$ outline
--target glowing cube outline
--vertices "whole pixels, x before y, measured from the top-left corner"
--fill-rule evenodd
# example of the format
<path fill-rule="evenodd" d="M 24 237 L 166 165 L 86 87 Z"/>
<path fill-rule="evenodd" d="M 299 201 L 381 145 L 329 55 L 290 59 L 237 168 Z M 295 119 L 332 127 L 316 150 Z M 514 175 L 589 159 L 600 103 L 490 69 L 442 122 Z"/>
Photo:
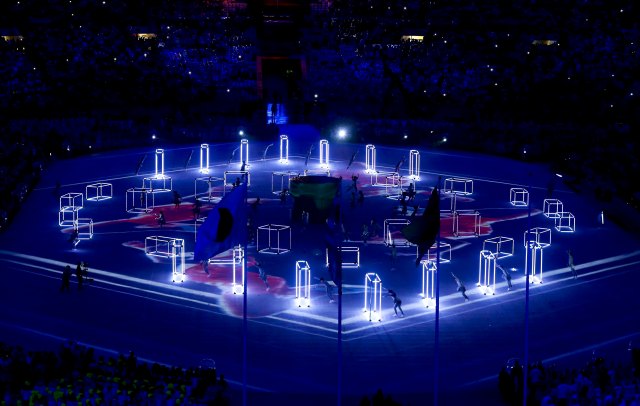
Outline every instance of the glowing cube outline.
<path fill-rule="evenodd" d="M 77 218 L 74 225 L 78 233 L 76 237 L 80 240 L 85 240 L 92 239 L 93 235 L 93 220 L 90 218 Z"/>
<path fill-rule="evenodd" d="M 484 249 L 480 251 L 478 271 L 478 281 L 477 285 L 485 296 L 489 293 L 495 295 L 496 272 L 497 256 L 492 252 Z"/>
<path fill-rule="evenodd" d="M 476 236 L 477 238 L 480 234 L 481 222 L 481 217 L 480 213 L 476 210 L 458 210 L 453 213 L 452 229 L 453 235 L 455 237 Z M 471 231 L 468 230 L 460 231 L 459 225 L 460 217 L 473 217 L 474 221 L 473 230 Z"/>
<path fill-rule="evenodd" d="M 547 228 L 540 227 L 536 227 L 526 231 L 525 229 L 524 236 L 523 244 L 526 249 L 528 242 L 533 242 L 540 245 L 541 250 L 551 245 L 551 229 Z"/>
<path fill-rule="evenodd" d="M 198 200 L 208 202 L 208 203 L 217 202 L 221 199 L 224 194 L 223 178 L 210 176 L 208 177 L 199 177 L 194 179 L 194 198 Z M 206 187 L 206 191 L 201 193 L 199 186 L 200 184 L 204 184 Z M 218 183 L 219 181 L 220 190 L 216 191 L 214 184 Z"/>
<path fill-rule="evenodd" d="M 423 299 L 423 303 L 427 308 L 432 305 L 435 305 L 435 297 L 434 293 L 435 285 L 435 280 L 437 269 L 437 265 L 436 261 L 430 260 L 423 260 L 419 262 L 422 264 L 422 291 L 421 296 Z"/>
<path fill-rule="evenodd" d="M 444 186 L 442 192 L 448 194 L 469 195 L 473 194 L 473 179 L 452 177 L 445 179 Z"/>
<path fill-rule="evenodd" d="M 343 268 L 360 268 L 360 251 L 359 247 L 355 246 L 342 246 L 337 248 L 341 253 L 341 264 Z M 352 260 L 345 260 L 344 253 L 351 254 L 355 254 L 355 258 Z M 329 250 L 327 247 L 325 258 L 325 265 L 329 267 Z"/>
<path fill-rule="evenodd" d="M 256 248 L 259 253 L 272 254 L 282 254 L 291 251 L 291 227 L 287 225 L 268 224 L 257 227 L 256 238 Z M 266 233 L 267 246 L 260 249 L 261 243 L 261 235 L 263 236 L 262 240 L 264 245 L 265 235 Z M 272 234 L 275 234 L 275 238 L 272 238 Z M 284 237 L 280 238 L 282 234 Z M 273 242 L 275 242 L 275 247 L 273 243 Z M 284 246 L 281 245 L 282 242 Z"/>
<path fill-rule="evenodd" d="M 365 173 L 372 174 L 376 173 L 376 150 L 375 146 L 371 144 L 367 144 L 366 147 L 365 169 Z"/>
<path fill-rule="evenodd" d="M 510 205 L 518 207 L 525 207 L 529 205 L 529 193 L 527 189 L 521 188 L 510 188 Z"/>
<path fill-rule="evenodd" d="M 148 213 L 152 211 L 155 206 L 154 205 L 155 198 L 153 193 L 151 193 L 150 189 L 144 188 L 129 188 L 126 192 L 126 212 L 131 213 Z M 144 201 L 144 208 L 141 204 L 139 208 L 136 204 L 141 199 L 136 197 L 136 195 L 141 195 L 143 196 L 142 200 Z M 151 202 L 151 206 L 149 206 L 149 199 Z"/>
<path fill-rule="evenodd" d="M 319 159 L 320 163 L 319 164 L 321 168 L 325 169 L 329 169 L 329 144 L 328 140 L 324 139 L 322 139 L 319 143 Z"/>
<path fill-rule="evenodd" d="M 287 135 L 280 135 L 280 157 L 279 162 L 285 164 L 289 163 L 289 139 Z"/>
<path fill-rule="evenodd" d="M 310 290 L 311 270 L 307 261 L 303 260 L 297 260 L 296 263 L 296 271 L 295 294 L 295 304 L 299 307 L 304 307 L 302 306 L 310 307 L 311 299 Z"/>
<path fill-rule="evenodd" d="M 168 176 L 164 175 L 160 177 L 143 177 L 143 183 L 142 188 L 147 189 L 152 193 L 159 193 L 168 192 L 172 191 L 172 178 Z"/>
<path fill-rule="evenodd" d="M 79 210 L 83 208 L 83 193 L 78 193 L 72 192 L 70 193 L 66 193 L 59 197 L 59 211 L 75 211 Z"/>
<path fill-rule="evenodd" d="M 385 244 L 390 247 L 394 242 L 396 247 L 406 246 L 404 247 L 413 246 L 415 245 L 408 241 L 405 237 L 401 235 L 394 239 L 395 229 L 398 226 L 408 226 L 411 222 L 407 219 L 385 219 L 383 225 L 383 230 L 385 238 Z M 394 230 L 391 230 L 393 226 Z"/>
<path fill-rule="evenodd" d="M 420 152 L 417 150 L 410 150 L 409 159 L 409 178 L 413 180 L 420 180 Z"/>
<path fill-rule="evenodd" d="M 555 199 L 544 199 L 543 206 L 543 213 L 547 218 L 551 218 L 553 219 L 558 217 L 560 212 L 563 212 L 563 204 L 561 200 Z"/>
<path fill-rule="evenodd" d="M 85 191 L 87 201 L 100 201 L 104 200 L 111 199 L 113 195 L 113 188 L 111 183 L 99 182 L 98 183 L 90 184 L 86 186 Z"/>
<path fill-rule="evenodd" d="M 210 159 L 210 148 L 209 144 L 205 143 L 204 143 L 200 145 L 200 165 L 199 172 L 203 174 L 207 174 L 210 173 L 209 165 Z"/>
<path fill-rule="evenodd" d="M 364 305 L 363 312 L 368 314 L 368 320 L 372 321 L 373 314 L 377 314 L 377 321 L 382 321 L 382 282 L 377 273 L 368 273 L 365 275 L 364 288 Z"/>
<path fill-rule="evenodd" d="M 500 259 L 513 256 L 514 252 L 514 242 L 513 238 L 500 236 L 489 238 L 483 241 L 483 249 L 492 252 L 496 257 L 496 259 Z"/>
<path fill-rule="evenodd" d="M 560 232 L 575 232 L 575 216 L 570 212 L 559 212 L 557 217 L 554 220 L 555 225 L 555 229 Z"/>

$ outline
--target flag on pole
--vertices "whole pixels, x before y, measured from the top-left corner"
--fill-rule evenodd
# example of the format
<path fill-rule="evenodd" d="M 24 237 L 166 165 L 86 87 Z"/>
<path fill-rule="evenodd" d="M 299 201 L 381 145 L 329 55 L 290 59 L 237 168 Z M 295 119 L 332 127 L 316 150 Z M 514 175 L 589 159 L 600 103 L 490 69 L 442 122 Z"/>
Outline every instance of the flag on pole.
<path fill-rule="evenodd" d="M 416 266 L 418 266 L 424 255 L 431 246 L 435 243 L 440 227 L 439 191 L 436 185 L 433 190 L 429 199 L 426 209 L 421 217 L 417 217 L 408 225 L 401 230 L 404 237 L 410 242 L 418 246 L 418 256 L 416 260 Z"/>

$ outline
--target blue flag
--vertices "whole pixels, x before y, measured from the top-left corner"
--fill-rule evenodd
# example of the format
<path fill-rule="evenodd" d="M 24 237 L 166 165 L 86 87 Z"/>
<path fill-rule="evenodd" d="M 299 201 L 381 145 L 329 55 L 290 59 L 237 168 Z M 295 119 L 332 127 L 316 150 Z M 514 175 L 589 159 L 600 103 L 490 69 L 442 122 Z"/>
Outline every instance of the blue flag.
<path fill-rule="evenodd" d="M 230 193 L 226 194 L 223 198 L 209 214 L 207 218 L 198 230 L 194 252 L 194 259 L 197 261 L 204 261 L 239 244 L 244 245 L 247 239 L 247 219 L 245 203 L 247 192 L 246 182 L 233 189 Z"/>

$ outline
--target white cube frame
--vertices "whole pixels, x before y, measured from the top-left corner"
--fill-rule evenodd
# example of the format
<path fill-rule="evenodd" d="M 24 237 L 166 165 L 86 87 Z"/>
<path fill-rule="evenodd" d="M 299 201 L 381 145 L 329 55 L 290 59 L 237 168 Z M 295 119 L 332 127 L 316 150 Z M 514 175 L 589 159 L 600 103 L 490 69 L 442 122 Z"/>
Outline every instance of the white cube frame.
<path fill-rule="evenodd" d="M 545 248 L 551 245 L 551 229 L 539 227 L 536 227 L 524 232 L 524 240 L 523 244 L 526 249 L 528 243 L 532 242 L 541 246 L 540 248 Z"/>
<path fill-rule="evenodd" d="M 497 258 L 493 252 L 486 250 L 481 250 L 479 256 L 478 277 L 478 281 L 477 285 L 482 293 L 485 295 L 490 294 L 495 295 L 496 272 Z"/>
<path fill-rule="evenodd" d="M 156 149 L 155 152 L 155 170 L 154 177 L 158 179 L 162 178 L 165 176 L 164 153 L 164 149 Z"/>
<path fill-rule="evenodd" d="M 145 255 L 171 259 L 172 267 L 172 282 L 184 282 L 186 276 L 185 269 L 185 248 L 184 241 L 185 240 L 162 236 L 151 236 L 145 238 Z"/>
<path fill-rule="evenodd" d="M 142 188 L 147 189 L 152 193 L 159 193 L 168 192 L 172 191 L 172 178 L 168 176 L 164 175 L 160 177 L 143 177 L 143 183 Z"/>
<path fill-rule="evenodd" d="M 406 247 L 414 245 L 405 238 L 401 233 L 401 229 L 405 227 L 411 223 L 408 219 L 385 219 L 383 225 L 383 230 L 385 239 L 384 241 L 387 246 L 391 246 L 393 243 L 397 247 Z"/>
<path fill-rule="evenodd" d="M 500 236 L 489 238 L 483 242 L 483 249 L 493 253 L 496 257 L 496 259 L 500 259 L 513 256 L 514 252 L 514 242 L 513 238 Z"/>
<path fill-rule="evenodd" d="M 319 153 L 320 167 L 324 169 L 329 169 L 329 144 L 328 140 L 325 139 L 321 139 L 319 145 Z"/>
<path fill-rule="evenodd" d="M 232 254 L 231 259 L 226 258 L 220 259 L 210 258 L 208 261 L 209 264 L 224 265 L 232 265 L 232 294 L 242 294 L 243 292 L 245 280 L 245 273 L 244 250 L 240 244 L 232 248 Z M 238 277 L 237 273 L 241 275 Z"/>
<path fill-rule="evenodd" d="M 149 189 L 143 188 L 129 188 L 126 192 L 126 211 L 129 213 L 148 213 L 152 211 L 154 207 L 154 195 Z"/>
<path fill-rule="evenodd" d="M 359 247 L 353 246 L 343 246 L 338 248 L 341 254 L 341 266 L 344 268 L 356 268 L 360 267 L 360 252 Z M 330 250 L 326 249 L 325 264 L 327 266 L 329 266 L 329 251 Z"/>
<path fill-rule="evenodd" d="M 59 199 L 59 211 L 75 211 L 79 210 L 83 208 L 83 193 L 67 193 L 62 195 Z"/>
<path fill-rule="evenodd" d="M 100 201 L 110 199 L 112 198 L 113 192 L 112 183 L 98 183 L 90 184 L 86 186 L 86 201 Z"/>
<path fill-rule="evenodd" d="M 429 307 L 435 305 L 435 297 L 434 292 L 436 283 L 435 281 L 437 269 L 437 262 L 430 260 L 421 260 L 422 268 L 422 291 L 421 295 L 424 306 L 428 308 Z"/>
<path fill-rule="evenodd" d="M 575 219 L 574 215 L 570 212 L 559 212 L 557 217 L 555 217 L 555 229 L 560 232 L 575 232 Z"/>
<path fill-rule="evenodd" d="M 272 189 L 271 187 L 272 194 L 279 196 L 285 189 L 288 191 L 290 190 L 290 182 L 292 177 L 296 177 L 298 176 L 297 172 L 289 171 L 277 171 L 272 173 L 272 178 L 271 176 L 272 184 Z"/>
<path fill-rule="evenodd" d="M 291 227 L 287 225 L 268 224 L 257 227 L 257 234 L 256 248 L 259 253 L 272 254 L 282 254 L 291 251 Z"/>
<path fill-rule="evenodd" d="M 458 210 L 454 212 L 452 227 L 453 236 L 456 237 L 473 236 L 478 237 L 480 234 L 481 216 L 479 212 L 475 210 Z M 460 230 L 460 218 L 472 218 L 473 223 L 473 227 L 471 230 L 467 229 Z"/>
<path fill-rule="evenodd" d="M 366 147 L 365 169 L 365 173 L 372 174 L 376 173 L 376 150 L 375 146 L 371 144 L 367 144 Z"/>
<path fill-rule="evenodd" d="M 409 178 L 413 180 L 420 180 L 420 152 L 417 150 L 410 150 L 409 159 Z"/>
<path fill-rule="evenodd" d="M 203 177 L 195 178 L 194 183 L 194 198 L 198 200 L 210 203 L 219 201 L 224 194 L 224 180 L 223 178 L 208 176 L 210 177 Z"/>
<path fill-rule="evenodd" d="M 529 193 L 527 189 L 521 188 L 510 188 L 510 205 L 518 207 L 525 207 L 529 205 Z"/>
<path fill-rule="evenodd" d="M 451 262 L 452 255 L 452 249 L 450 244 L 442 241 L 438 244 L 436 241 L 429 249 L 428 248 L 426 261 L 437 261 L 438 251 L 440 258 L 440 263 L 447 263 Z M 416 246 L 416 252 L 418 256 L 419 247 Z"/>
<path fill-rule="evenodd" d="M 364 286 L 364 306 L 363 311 L 368 318 L 369 321 L 382 321 L 382 282 L 380 277 L 375 273 L 368 273 L 365 275 Z"/>
<path fill-rule="evenodd" d="M 93 238 L 93 220 L 90 218 L 77 218 L 75 223 L 75 227 L 78 233 L 77 238 L 80 240 L 87 240 Z"/>
<path fill-rule="evenodd" d="M 210 172 L 209 166 L 210 158 L 210 148 L 209 144 L 205 143 L 204 143 L 200 145 L 200 167 L 199 172 L 203 174 L 209 174 Z"/>
<path fill-rule="evenodd" d="M 451 194 L 464 195 L 469 195 L 473 194 L 473 180 L 466 178 L 453 178 L 446 178 L 444 184 L 443 193 Z"/>
<path fill-rule="evenodd" d="M 296 271 L 295 294 L 295 303 L 297 307 L 310 307 L 311 299 L 310 291 L 311 279 L 311 270 L 307 261 L 302 260 L 298 260 L 296 263 Z"/>
<path fill-rule="evenodd" d="M 288 164 L 289 162 L 289 140 L 287 135 L 280 135 L 280 157 L 279 162 L 283 164 Z"/>
<path fill-rule="evenodd" d="M 247 139 L 242 139 L 240 145 L 240 164 L 245 164 L 245 168 L 249 168 L 249 143 Z"/>
<path fill-rule="evenodd" d="M 561 200 L 555 199 L 544 199 L 543 206 L 543 213 L 547 218 L 551 218 L 555 219 L 555 218 L 559 217 L 559 213 L 563 212 L 563 204 Z"/>

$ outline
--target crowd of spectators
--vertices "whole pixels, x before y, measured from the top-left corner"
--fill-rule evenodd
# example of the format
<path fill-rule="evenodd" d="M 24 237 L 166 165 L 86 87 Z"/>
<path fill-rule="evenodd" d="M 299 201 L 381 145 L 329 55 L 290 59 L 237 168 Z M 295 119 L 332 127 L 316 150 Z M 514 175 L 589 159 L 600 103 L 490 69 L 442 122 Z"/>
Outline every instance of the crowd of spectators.
<path fill-rule="evenodd" d="M 139 361 L 133 353 L 116 357 L 96 355 L 93 349 L 70 342 L 61 345 L 59 351 L 27 351 L 21 347 L 15 347 L 0 343 L 0 403 L 9 405 L 28 404 L 90 404 L 94 405 L 131 404 L 174 405 L 191 404 L 228 405 L 232 396 L 229 387 L 222 374 L 218 375 L 212 360 L 203 360 L 203 365 L 186 369 Z"/>

